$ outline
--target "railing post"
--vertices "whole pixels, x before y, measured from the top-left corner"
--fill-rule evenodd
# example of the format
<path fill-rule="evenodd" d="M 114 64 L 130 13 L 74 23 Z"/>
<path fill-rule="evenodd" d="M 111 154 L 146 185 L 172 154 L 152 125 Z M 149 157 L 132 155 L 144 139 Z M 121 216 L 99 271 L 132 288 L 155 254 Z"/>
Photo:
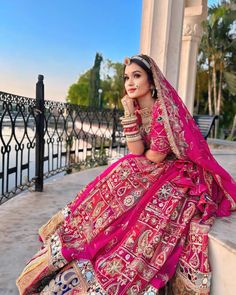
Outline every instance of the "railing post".
<path fill-rule="evenodd" d="M 43 192 L 43 182 L 44 154 L 44 85 L 43 81 L 44 77 L 43 75 L 38 75 L 38 81 L 36 84 L 36 135 L 36 139 L 35 168 L 35 191 Z"/>
<path fill-rule="evenodd" d="M 117 146 L 116 142 L 116 138 L 117 124 L 117 107 L 116 104 L 113 110 L 113 120 L 112 135 L 112 148 L 116 147 Z"/>

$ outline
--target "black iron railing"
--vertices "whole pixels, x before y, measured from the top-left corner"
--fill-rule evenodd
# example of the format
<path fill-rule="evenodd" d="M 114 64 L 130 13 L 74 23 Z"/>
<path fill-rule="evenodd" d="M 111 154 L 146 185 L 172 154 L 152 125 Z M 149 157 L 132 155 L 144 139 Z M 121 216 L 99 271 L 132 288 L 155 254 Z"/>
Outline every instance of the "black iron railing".
<path fill-rule="evenodd" d="M 39 75 L 39 79 L 36 86 L 36 99 L 29 98 L 2 92 L 0 92 L 0 184 L 1 194 L 0 203 L 4 202 L 23 190 L 34 186 L 36 191 L 42 191 L 43 187 L 43 179 L 55 174 L 66 170 L 69 171 L 74 167 L 81 168 L 92 167 L 100 164 L 106 164 L 108 159 L 126 153 L 127 151 L 119 120 L 122 112 L 114 108 L 113 110 L 105 109 L 96 109 L 47 100 L 44 100 L 44 93 L 43 76 Z"/>

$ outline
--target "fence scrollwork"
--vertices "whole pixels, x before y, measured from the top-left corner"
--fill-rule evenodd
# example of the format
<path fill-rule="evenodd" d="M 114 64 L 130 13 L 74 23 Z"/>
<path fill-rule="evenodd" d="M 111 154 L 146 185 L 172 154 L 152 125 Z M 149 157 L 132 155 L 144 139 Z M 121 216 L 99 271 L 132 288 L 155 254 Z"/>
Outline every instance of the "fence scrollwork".
<path fill-rule="evenodd" d="M 114 109 L 97 109 L 48 100 L 43 101 L 43 113 L 38 104 L 37 99 L 20 96 L 0 91 L 0 185 L 1 193 L 0 204 L 6 201 L 20 192 L 28 188 L 37 186 L 36 166 L 40 164 L 35 161 L 40 161 L 40 157 L 36 155 L 37 141 L 40 132 L 42 132 L 43 144 L 43 155 L 41 163 L 43 168 L 43 178 L 46 178 L 57 173 L 64 171 L 69 171 L 74 167 L 80 168 L 95 166 L 101 164 L 106 164 L 107 159 L 126 153 L 127 151 L 119 119 L 122 114 L 120 110 Z M 40 125 L 38 120 L 40 116 L 44 122 Z M 43 129 L 40 131 L 40 126 L 43 125 Z"/>

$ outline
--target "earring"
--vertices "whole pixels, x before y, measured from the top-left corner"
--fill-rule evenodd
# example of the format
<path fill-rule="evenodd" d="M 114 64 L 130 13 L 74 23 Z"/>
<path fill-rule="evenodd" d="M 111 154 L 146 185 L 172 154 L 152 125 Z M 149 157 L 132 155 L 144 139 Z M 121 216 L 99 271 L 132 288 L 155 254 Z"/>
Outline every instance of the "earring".
<path fill-rule="evenodd" d="M 151 95 L 153 98 L 156 97 L 157 92 L 155 87 L 151 87 Z"/>

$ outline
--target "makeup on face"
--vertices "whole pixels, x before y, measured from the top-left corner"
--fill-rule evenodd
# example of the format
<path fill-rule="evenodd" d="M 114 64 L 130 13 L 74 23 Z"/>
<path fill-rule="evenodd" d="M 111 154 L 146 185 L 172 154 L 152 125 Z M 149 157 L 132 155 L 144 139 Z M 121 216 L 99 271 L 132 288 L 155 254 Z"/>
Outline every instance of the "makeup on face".
<path fill-rule="evenodd" d="M 147 74 L 140 66 L 134 63 L 130 63 L 132 64 L 126 66 L 124 76 L 124 83 L 125 89 L 127 93 L 130 98 L 137 99 L 144 96 L 149 92 L 150 92 L 150 85 Z"/>

